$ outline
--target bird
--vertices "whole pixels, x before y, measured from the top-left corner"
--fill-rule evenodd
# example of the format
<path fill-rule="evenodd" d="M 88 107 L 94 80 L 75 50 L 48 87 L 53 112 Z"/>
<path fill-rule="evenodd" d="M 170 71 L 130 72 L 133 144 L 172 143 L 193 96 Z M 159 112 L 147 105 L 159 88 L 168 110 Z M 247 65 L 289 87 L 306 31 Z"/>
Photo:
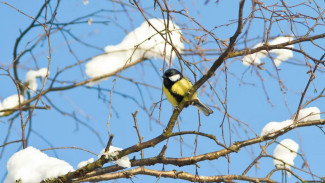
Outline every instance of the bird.
<path fill-rule="evenodd" d="M 184 95 L 188 94 L 187 93 L 193 86 L 193 85 L 187 78 L 182 75 L 182 73 L 175 69 L 167 69 L 163 75 L 163 91 L 165 94 L 169 102 L 175 107 L 177 107 L 183 99 L 185 97 L 185 101 L 192 101 L 191 105 L 194 105 L 200 111 L 205 115 L 208 116 L 213 113 L 213 110 L 212 110 L 204 104 L 200 102 L 196 91 L 190 99 Z"/>

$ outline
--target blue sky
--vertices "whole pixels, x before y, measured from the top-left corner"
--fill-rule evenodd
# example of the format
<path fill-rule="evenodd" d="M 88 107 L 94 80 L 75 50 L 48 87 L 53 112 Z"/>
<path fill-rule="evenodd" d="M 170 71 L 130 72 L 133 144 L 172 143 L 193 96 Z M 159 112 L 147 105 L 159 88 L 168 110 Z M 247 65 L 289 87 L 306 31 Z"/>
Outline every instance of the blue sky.
<path fill-rule="evenodd" d="M 242 64 L 241 57 L 233 58 L 226 61 L 228 71 L 227 76 L 219 67 L 215 76 L 209 80 L 223 101 L 225 97 L 225 89 L 227 85 L 227 101 L 228 113 L 246 124 L 259 135 L 264 125 L 271 121 L 281 121 L 289 119 L 297 110 L 301 94 L 309 78 L 303 55 L 294 53 L 294 58 L 280 65 L 278 73 L 286 88 L 285 94 L 280 89 L 278 80 L 274 77 L 277 73 L 268 58 L 263 59 L 265 70 L 259 70 L 254 67 L 247 67 Z M 68 90 L 48 93 L 41 101 L 50 106 L 48 99 L 61 110 L 68 114 L 64 115 L 56 110 L 53 106 L 51 110 L 35 110 L 31 123 L 32 130 L 27 144 L 41 149 L 52 147 L 63 147 L 78 146 L 97 153 L 104 148 L 108 139 L 108 128 L 106 124 L 109 118 L 110 92 L 114 84 L 114 76 L 99 85 L 102 90 L 87 88 L 83 86 Z M 123 6 L 106 1 L 89 1 L 89 5 L 84 5 L 81 0 L 76 1 L 62 1 L 57 13 L 56 23 L 64 23 L 99 10 L 106 10 L 90 17 L 95 21 L 91 26 L 86 23 L 88 18 L 83 19 L 84 23 L 70 25 L 64 29 L 63 33 L 57 32 L 51 35 L 52 61 L 50 66 L 51 78 L 59 70 L 69 65 L 102 53 L 102 50 L 80 44 L 70 36 L 69 32 L 86 42 L 99 48 L 119 43 L 127 33 L 140 25 L 144 20 L 141 14 L 129 5 Z M 112 114 L 109 124 L 110 133 L 114 134 L 113 146 L 124 148 L 136 144 L 138 140 L 131 114 L 138 110 L 137 118 L 141 134 L 146 141 L 160 134 L 172 114 L 172 107 L 166 100 L 162 102 L 162 108 L 153 110 L 153 117 L 160 120 L 162 125 L 150 119 L 147 114 L 140 106 L 144 106 L 151 112 L 150 108 L 154 102 L 160 101 L 162 92 L 158 89 L 137 85 L 123 78 L 118 78 L 112 96 Z M 218 27 L 233 22 L 237 17 L 238 2 L 231 1 L 210 2 L 206 5 L 198 1 L 168 2 L 173 9 L 180 10 L 186 8 L 187 13 L 208 30 L 212 30 L 216 37 L 225 40 L 235 32 L 236 24 Z M 201 115 L 201 132 L 212 134 L 222 141 L 223 132 L 228 146 L 231 137 L 232 142 L 255 137 L 245 126 L 239 126 L 236 121 L 226 119 L 222 130 L 220 126 L 224 114 L 216 108 L 222 106 L 208 84 L 204 91 L 198 90 L 201 101 L 213 107 L 214 113 L 208 117 Z M 2 25 L 0 32 L 0 66 L 5 68 L 10 67 L 10 73 L 14 74 L 11 66 L 14 44 L 20 30 L 25 30 L 32 20 L 4 4 L 0 4 L 0 14 Z M 277 142 L 289 137 L 300 144 L 299 152 L 305 154 L 312 171 L 317 175 L 324 176 L 323 166 L 325 149 L 324 142 L 324 135 L 316 126 L 294 130 L 278 138 Z M 260 152 L 260 145 L 253 145 L 230 155 L 230 165 L 224 157 L 217 160 L 200 162 L 199 175 L 214 175 L 227 174 L 229 165 L 229 174 L 240 174 Z M 161 79 L 163 62 L 159 60 L 149 60 L 137 65 L 122 72 L 122 76 L 152 85 L 159 88 L 163 84 Z M 33 51 L 33 55 L 28 53 L 21 57 L 19 67 L 19 77 L 24 79 L 27 70 L 39 67 L 46 67 L 48 52 L 47 41 L 42 39 Z M 89 159 L 92 155 L 83 151 L 71 149 L 62 149 L 54 151 L 45 151 L 48 155 L 55 156 L 68 162 L 75 168 L 80 161 Z M 184 37 L 192 42 L 198 41 L 193 37 L 206 34 L 199 27 L 185 17 L 178 14 L 173 14 L 178 25 L 183 28 Z M 198 129 L 199 120 L 197 111 L 193 106 L 183 110 L 179 119 L 180 129 L 184 131 Z M 66 83 L 57 83 L 53 86 L 63 86 L 69 82 L 81 81 L 87 78 L 84 72 L 84 63 L 61 74 L 57 79 Z M 262 20 L 253 20 L 247 37 L 255 39 L 246 46 L 252 47 L 255 43 L 262 41 L 264 25 Z M 8 2 L 28 15 L 35 16 L 43 1 L 37 1 Z M 0 162 L 0 179 L 5 176 L 6 162 L 11 155 L 22 147 L 18 143 L 1 148 L 2 154 Z M 324 87 L 324 73 L 316 72 L 317 76 L 306 94 L 307 100 L 317 96 Z M 1 99 L 16 93 L 16 87 L 6 75 L 0 75 L 0 92 Z M 252 169 L 248 175 L 263 177 L 274 167 L 271 158 L 264 158 L 259 165 L 261 169 Z M 195 135 L 183 136 L 182 151 L 184 157 L 193 156 Z M 203 137 L 199 137 L 197 154 L 215 151 L 221 148 Z M 283 21 L 272 27 L 271 36 L 292 35 L 289 24 Z M 21 52 L 31 39 L 34 44 L 42 30 L 39 26 L 28 33 L 17 48 Z M 180 157 L 180 149 L 179 138 L 171 138 L 166 153 L 167 157 Z M 308 43 L 302 43 L 303 49 L 315 58 L 320 58 L 324 51 Z M 20 119 L 15 119 L 13 123 L 8 141 L 19 140 L 20 134 Z M 0 145 L 3 143 L 9 127 L 9 117 L 0 118 Z M 161 19 L 160 9 L 154 10 L 152 2 L 143 5 L 147 14 Z M 145 157 L 157 156 L 165 142 L 145 150 Z M 205 49 L 219 49 L 212 36 L 207 36 L 207 41 L 200 46 Z M 195 166 L 180 167 L 165 166 L 166 170 L 176 169 L 195 173 Z M 317 107 L 324 111 L 325 100 L 321 98 L 309 105 Z M 155 177 L 135 176 L 134 182 L 155 181 Z M 184 55 L 189 62 L 200 62 L 203 57 Z M 316 16 L 313 12 L 299 7 L 292 10 Z M 324 32 L 324 27 L 319 26 L 310 35 L 316 35 Z M 183 73 L 194 82 L 193 74 L 187 68 Z M 213 62 L 206 62 L 197 66 L 201 69 L 208 68 Z M 244 13 L 246 17 L 250 11 L 250 2 L 246 2 Z M 295 161 L 296 167 L 301 167 L 303 160 L 298 156 Z M 306 29 L 297 23 L 297 30 L 303 35 Z M 270 154 L 274 153 L 275 143 L 266 150 Z M 242 38 L 235 49 L 244 49 Z M 281 180 L 281 172 L 274 174 L 275 180 Z M 66 36 L 75 57 L 68 48 L 64 36 Z M 195 45 L 185 43 L 185 48 L 193 49 Z M 214 60 L 219 55 L 211 55 L 204 58 Z M 175 59 L 173 67 L 179 68 L 179 62 Z M 139 152 L 128 156 L 140 158 Z M 163 165 L 157 165 L 151 168 L 160 170 Z M 79 121 L 69 116 L 69 114 L 75 114 Z M 200 79 L 199 71 L 192 67 Z M 325 46 L 321 41 L 315 40 L 318 44 Z M 180 182 L 170 178 L 169 182 Z M 92 132 L 87 126 L 91 127 L 96 133 Z M 130 11 L 125 14 L 124 8 Z M 49 87 L 49 81 L 44 87 Z M 312 178 L 305 175 L 306 179 Z M 27 113 L 23 113 L 26 119 Z M 291 63 L 302 63 L 297 65 Z"/>

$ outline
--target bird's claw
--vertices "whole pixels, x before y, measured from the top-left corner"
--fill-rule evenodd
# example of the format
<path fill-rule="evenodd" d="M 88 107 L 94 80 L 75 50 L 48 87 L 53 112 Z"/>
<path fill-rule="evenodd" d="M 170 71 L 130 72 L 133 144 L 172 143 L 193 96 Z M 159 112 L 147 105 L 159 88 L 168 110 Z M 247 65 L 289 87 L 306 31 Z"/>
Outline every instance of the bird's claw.
<path fill-rule="evenodd" d="M 179 110 L 179 107 L 178 106 L 174 106 L 174 110 Z"/>

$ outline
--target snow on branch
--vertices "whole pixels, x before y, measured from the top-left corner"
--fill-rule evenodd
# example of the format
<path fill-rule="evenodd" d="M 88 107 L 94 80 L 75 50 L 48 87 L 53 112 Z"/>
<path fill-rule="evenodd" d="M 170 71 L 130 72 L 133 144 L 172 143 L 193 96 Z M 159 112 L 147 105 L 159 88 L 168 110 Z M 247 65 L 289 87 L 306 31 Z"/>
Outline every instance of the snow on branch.
<path fill-rule="evenodd" d="M 74 171 L 73 167 L 68 163 L 62 160 L 48 156 L 44 153 L 37 149 L 33 147 L 27 147 L 27 148 L 19 151 L 13 154 L 7 163 L 7 169 L 8 173 L 4 183 L 11 183 L 19 181 L 25 183 L 33 183 L 40 182 L 45 179 L 50 178 L 54 178 L 67 173 Z"/>
<path fill-rule="evenodd" d="M 299 110 L 299 115 L 297 119 L 298 122 L 304 122 L 321 119 L 320 115 L 320 111 L 318 107 L 310 107 L 308 108 L 307 108 Z M 280 130 L 284 128 L 289 126 L 295 122 L 293 121 L 294 117 L 293 116 L 293 119 L 291 119 L 280 122 L 270 122 L 264 126 L 264 127 L 261 132 L 261 136 L 263 136 Z M 274 136 L 276 134 L 271 134 L 270 137 Z"/>
<path fill-rule="evenodd" d="M 317 107 L 310 107 L 308 108 L 307 108 L 299 110 L 299 112 L 297 120 L 299 122 L 304 122 L 313 120 L 317 120 L 321 119 L 320 114 L 320 109 Z"/>
<path fill-rule="evenodd" d="M 276 54 L 276 57 L 273 59 L 276 66 L 278 66 L 283 62 L 293 57 L 293 51 L 288 49 L 273 49 L 269 51 L 270 54 Z M 263 50 L 262 51 L 244 56 L 242 60 L 244 65 L 246 66 L 253 65 L 257 65 L 261 63 L 261 59 L 265 58 L 268 54 L 268 52 L 267 51 Z M 269 45 L 275 45 L 291 41 L 293 40 L 293 37 L 291 36 L 280 36 L 269 42 Z M 257 43 L 253 48 L 256 48 L 264 45 L 264 43 L 260 42 L 261 43 Z M 295 46 L 293 45 L 288 45 L 287 48 L 292 48 Z"/>
<path fill-rule="evenodd" d="M 278 144 L 274 150 L 273 155 L 275 159 L 274 160 L 274 165 L 278 168 L 284 168 L 290 170 L 291 170 L 290 166 L 294 166 L 294 159 L 296 158 L 298 149 L 299 149 L 299 145 L 294 141 L 290 139 L 284 139 Z M 288 171 L 287 174 L 289 176 L 291 175 Z"/>
<path fill-rule="evenodd" d="M 171 21 L 167 22 L 167 20 L 159 19 L 149 19 L 150 25 L 146 21 L 137 28 L 131 32 L 126 35 L 123 40 L 119 44 L 115 45 L 109 45 L 105 47 L 105 54 L 95 57 L 90 61 L 86 65 L 86 74 L 92 78 L 116 72 L 117 70 L 121 69 L 126 66 L 134 64 L 139 61 L 143 59 L 158 59 L 165 60 L 169 64 L 171 64 L 173 59 L 177 56 L 174 50 L 176 48 L 178 52 L 182 52 L 184 45 L 181 39 L 182 34 L 180 28 L 176 24 Z M 96 84 L 100 82 L 94 82 L 91 84 Z M 166 29 L 168 30 L 166 33 Z"/>
<path fill-rule="evenodd" d="M 20 99 L 20 103 L 24 102 L 24 96 L 20 95 L 19 98 L 17 94 L 13 94 L 15 95 L 12 95 L 4 99 L 2 103 L 0 101 L 0 111 L 2 110 L 6 110 L 14 108 L 18 106 L 19 105 L 19 101 Z M 7 115 L 8 112 L 0 112 L 0 116 L 4 116 Z"/>
<path fill-rule="evenodd" d="M 77 169 L 79 169 L 89 164 L 94 162 L 94 158 L 91 158 L 85 161 L 80 162 L 77 166 Z"/>
<path fill-rule="evenodd" d="M 284 120 L 286 121 L 278 122 L 270 122 L 264 126 L 263 130 L 262 128 L 261 136 L 262 136 L 275 132 L 293 124 L 293 120 Z M 274 136 L 274 134 L 273 134 L 269 136 Z"/>
<path fill-rule="evenodd" d="M 26 73 L 25 80 L 25 84 L 28 88 L 29 90 L 30 88 L 31 93 L 35 92 L 38 88 L 38 85 L 36 79 L 37 78 L 39 77 L 44 79 L 48 72 L 49 73 L 47 68 L 42 68 L 38 70 L 31 70 Z"/>
<path fill-rule="evenodd" d="M 97 157 L 99 158 L 103 155 L 105 155 L 107 159 L 110 156 L 115 156 L 118 151 L 122 151 L 124 149 L 117 147 L 115 147 L 111 145 L 109 148 L 109 151 L 105 153 L 105 149 L 104 149 L 101 151 L 99 156 Z M 117 160 L 115 163 L 120 166 L 125 168 L 129 168 L 131 167 L 131 163 L 128 156 L 126 156 L 128 155 L 124 156 Z"/>

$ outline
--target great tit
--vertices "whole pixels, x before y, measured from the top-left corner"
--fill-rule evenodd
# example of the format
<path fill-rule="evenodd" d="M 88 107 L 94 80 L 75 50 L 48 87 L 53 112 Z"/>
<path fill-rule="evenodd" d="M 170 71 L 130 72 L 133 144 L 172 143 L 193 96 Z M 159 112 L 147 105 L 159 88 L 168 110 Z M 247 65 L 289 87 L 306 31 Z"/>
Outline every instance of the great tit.
<path fill-rule="evenodd" d="M 179 105 L 179 104 L 187 93 L 192 87 L 192 83 L 177 70 L 175 69 L 169 69 L 164 73 L 163 78 L 163 90 L 169 102 L 175 107 Z M 198 100 L 197 92 L 195 92 L 190 100 L 187 96 L 184 101 L 193 101 L 192 105 L 193 105 L 199 109 L 199 111 L 203 112 L 203 114 L 207 116 L 213 113 L 213 111 L 208 107 L 202 103 L 201 103 L 199 99 Z"/>

